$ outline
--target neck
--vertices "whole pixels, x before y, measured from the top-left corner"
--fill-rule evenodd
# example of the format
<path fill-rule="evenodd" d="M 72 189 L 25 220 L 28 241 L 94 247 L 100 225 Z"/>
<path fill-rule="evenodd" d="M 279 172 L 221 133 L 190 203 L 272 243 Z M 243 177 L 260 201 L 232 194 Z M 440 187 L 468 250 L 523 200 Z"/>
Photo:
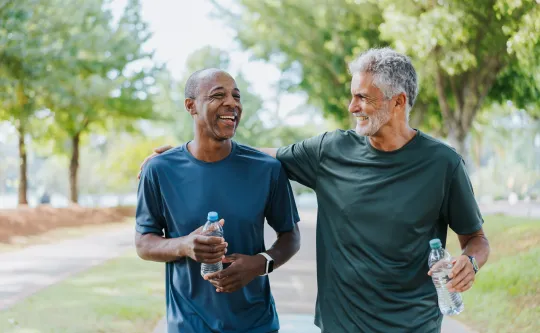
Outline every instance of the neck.
<path fill-rule="evenodd" d="M 369 137 L 370 142 L 373 147 L 379 150 L 388 152 L 400 149 L 413 139 L 416 134 L 416 130 L 413 129 L 406 123 L 402 125 L 397 127 L 389 126 L 384 126 L 374 135 Z"/>
<path fill-rule="evenodd" d="M 197 135 L 192 141 L 188 143 L 187 148 L 192 155 L 197 159 L 206 162 L 216 162 L 221 160 L 227 157 L 230 153 L 232 149 L 232 141 L 229 139 L 220 141 L 206 137 L 206 138 Z"/>

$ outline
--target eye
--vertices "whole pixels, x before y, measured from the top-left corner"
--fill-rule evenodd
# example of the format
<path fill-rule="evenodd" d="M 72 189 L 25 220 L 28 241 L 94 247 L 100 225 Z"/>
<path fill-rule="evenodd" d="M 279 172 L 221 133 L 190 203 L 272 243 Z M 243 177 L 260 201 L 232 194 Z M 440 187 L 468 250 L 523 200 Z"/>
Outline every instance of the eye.
<path fill-rule="evenodd" d="M 224 97 L 224 94 L 222 93 L 216 93 L 218 94 L 214 94 L 210 97 L 213 98 L 215 98 L 220 99 Z"/>
<path fill-rule="evenodd" d="M 233 94 L 233 97 L 238 100 L 242 99 L 240 98 L 242 97 L 238 94 Z"/>

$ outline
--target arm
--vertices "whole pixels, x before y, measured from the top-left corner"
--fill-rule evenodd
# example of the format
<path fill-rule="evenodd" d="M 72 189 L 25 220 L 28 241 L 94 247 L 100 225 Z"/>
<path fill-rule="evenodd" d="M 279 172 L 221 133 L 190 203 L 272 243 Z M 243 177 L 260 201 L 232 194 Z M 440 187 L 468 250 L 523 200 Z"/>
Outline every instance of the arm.
<path fill-rule="evenodd" d="M 484 221 L 474 196 L 474 192 L 463 160 L 460 160 L 453 173 L 449 184 L 448 191 L 443 204 L 443 211 L 444 217 L 451 229 L 457 234 L 462 250 L 462 255 L 454 259 L 452 271 L 449 276 L 452 280 L 447 284 L 450 291 L 464 292 L 472 287 L 476 276 L 472 263 L 468 256 L 473 256 L 480 268 L 487 262 L 490 250 L 489 243 L 482 227 Z"/>
<path fill-rule="evenodd" d="M 152 233 L 144 234 L 137 232 L 135 240 L 137 253 L 139 257 L 145 260 L 161 262 L 167 262 L 176 261 L 182 258 L 189 257 L 198 262 L 205 263 L 216 263 L 222 260 L 226 250 L 227 244 L 221 237 L 209 237 L 200 235 L 200 228 L 187 236 L 167 239 Z"/>
<path fill-rule="evenodd" d="M 482 229 L 472 234 L 466 235 L 458 235 L 459 242 L 463 251 L 463 255 L 468 256 L 472 256 L 476 259 L 479 269 L 487 262 L 490 252 L 490 246 L 487 238 Z"/>
<path fill-rule="evenodd" d="M 274 259 L 274 269 L 278 268 L 284 264 L 288 261 L 299 251 L 301 238 L 299 229 L 296 223 L 291 231 L 283 232 L 277 232 L 277 239 L 269 250 L 265 251 Z M 262 267 L 260 268 L 259 275 L 265 273 L 266 259 L 263 258 Z"/>
<path fill-rule="evenodd" d="M 138 187 L 137 198 L 136 221 L 136 230 L 135 241 L 137 253 L 141 259 L 162 262 L 166 262 L 175 261 L 185 257 L 189 257 L 198 262 L 211 263 L 219 262 L 225 253 L 227 244 L 221 237 L 209 237 L 201 234 L 202 226 L 188 235 L 183 237 L 171 238 L 164 238 L 163 231 L 167 229 L 167 224 L 162 212 L 164 211 L 156 167 L 156 163 L 151 162 L 148 166 L 143 169 L 141 180 Z M 223 225 L 224 221 L 219 221 Z"/>

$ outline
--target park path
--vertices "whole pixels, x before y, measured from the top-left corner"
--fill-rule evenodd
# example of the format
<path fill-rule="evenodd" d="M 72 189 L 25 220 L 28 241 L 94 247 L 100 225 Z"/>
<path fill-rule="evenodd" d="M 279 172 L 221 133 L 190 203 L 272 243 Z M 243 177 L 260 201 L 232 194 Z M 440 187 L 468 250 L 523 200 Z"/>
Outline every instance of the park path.
<path fill-rule="evenodd" d="M 23 299 L 46 287 L 61 281 L 75 274 L 102 263 L 107 260 L 115 257 L 134 247 L 134 228 L 129 226 L 116 229 L 108 230 L 102 233 L 92 234 L 82 238 L 66 240 L 56 243 L 31 246 L 24 249 L 0 254 L 0 311 L 9 307 Z"/>

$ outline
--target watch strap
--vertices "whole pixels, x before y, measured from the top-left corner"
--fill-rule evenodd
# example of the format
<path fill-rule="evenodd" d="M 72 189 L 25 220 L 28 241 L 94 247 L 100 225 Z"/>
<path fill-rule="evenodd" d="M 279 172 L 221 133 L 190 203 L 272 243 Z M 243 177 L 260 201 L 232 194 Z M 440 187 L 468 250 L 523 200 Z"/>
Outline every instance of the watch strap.
<path fill-rule="evenodd" d="M 265 273 L 260 276 L 264 276 L 267 275 L 271 272 L 269 272 L 270 262 L 272 262 L 274 261 L 272 257 L 267 253 L 266 252 L 262 252 L 257 254 L 261 255 L 266 258 Z"/>

